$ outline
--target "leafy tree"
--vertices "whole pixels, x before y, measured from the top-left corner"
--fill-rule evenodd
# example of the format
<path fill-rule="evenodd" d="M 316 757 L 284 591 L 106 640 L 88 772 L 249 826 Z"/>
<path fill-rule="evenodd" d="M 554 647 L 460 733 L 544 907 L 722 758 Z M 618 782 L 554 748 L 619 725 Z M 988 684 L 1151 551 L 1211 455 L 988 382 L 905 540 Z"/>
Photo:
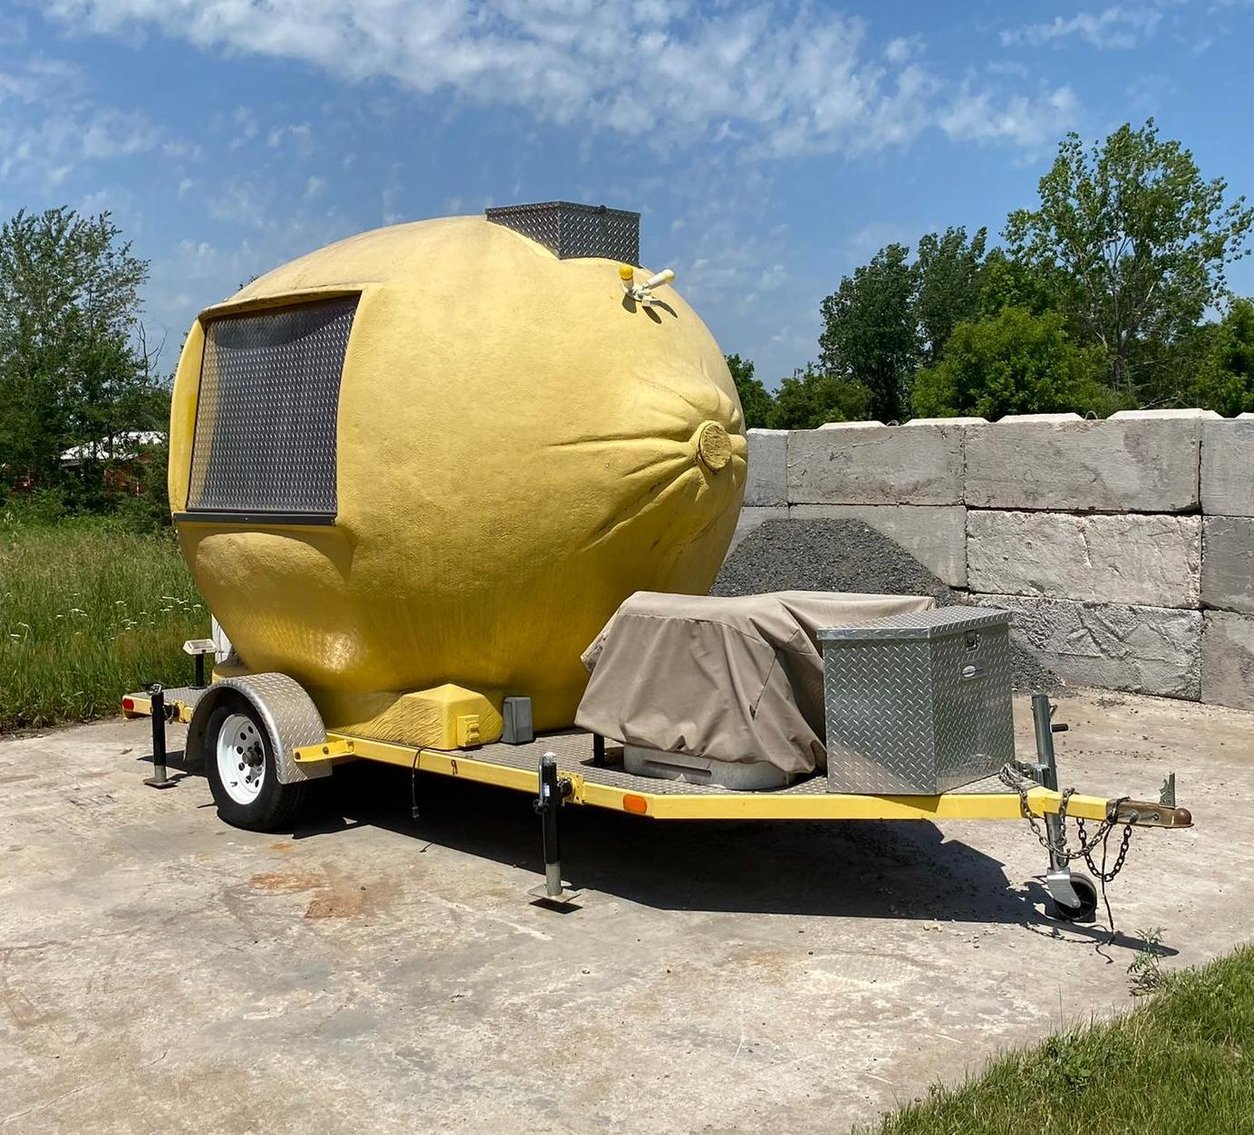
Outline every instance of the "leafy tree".
<path fill-rule="evenodd" d="M 767 428 L 773 406 L 772 396 L 755 376 L 755 364 L 750 360 L 741 358 L 740 354 L 730 354 L 725 357 L 739 396 L 744 416 L 746 428 Z"/>
<path fill-rule="evenodd" d="M 871 391 L 864 386 L 824 371 L 811 364 L 795 371 L 792 376 L 783 380 L 776 393 L 769 426 L 779 429 L 805 429 L 816 428 L 828 422 L 863 420 L 868 417 L 872 396 Z"/>
<path fill-rule="evenodd" d="M 930 366 L 939 361 L 945 345 L 957 323 L 975 318 L 980 308 L 987 229 L 981 228 L 968 240 L 965 227 L 950 227 L 943 234 L 927 233 L 918 242 L 914 271 L 915 276 L 914 311 L 925 362 Z"/>
<path fill-rule="evenodd" d="M 1005 231 L 1010 258 L 1047 284 L 1081 341 L 1100 345 L 1108 361 L 1112 384 L 1121 392 L 1159 398 L 1154 383 L 1171 354 L 1166 349 L 1186 338 L 1209 306 L 1217 305 L 1227 294 L 1225 268 L 1241 255 L 1254 215 L 1241 197 L 1226 205 L 1224 179 L 1203 180 L 1190 152 L 1175 141 L 1160 141 L 1152 118 L 1139 131 L 1126 124 L 1087 151 L 1074 132 L 1064 138 L 1053 166 L 1039 183 L 1039 207 L 1010 213 Z"/>
<path fill-rule="evenodd" d="M 1236 299 L 1222 322 L 1212 328 L 1207 356 L 1201 366 L 1194 392 L 1196 404 L 1228 416 L 1254 411 L 1254 300 Z"/>
<path fill-rule="evenodd" d="M 918 356 L 918 334 L 914 308 L 914 273 L 907 261 L 908 247 L 892 243 L 879 251 L 867 265 L 857 268 L 851 277 L 843 278 L 836 292 L 822 300 L 821 309 L 824 325 L 819 342 L 823 371 L 863 386 L 870 391 L 869 415 L 884 422 L 901 420 L 908 387 Z"/>
<path fill-rule="evenodd" d="M 981 267 L 978 298 L 974 318 L 994 317 L 1008 307 L 1017 307 L 1038 315 L 1058 308 L 1058 300 L 1052 289 L 1049 281 L 1021 262 L 1010 258 L 1002 248 L 995 248 L 988 253 Z"/>
<path fill-rule="evenodd" d="M 1077 347 L 1067 336 L 1062 316 L 1057 313 L 1034 314 L 1022 308 L 1009 307 L 993 318 L 958 324 L 946 347 L 941 363 L 918 372 L 913 395 L 915 413 L 922 417 L 972 415 L 994 419 L 1010 414 L 1074 411 L 1104 416 L 1116 408 L 1099 379 L 1104 363 L 1099 349 Z"/>
<path fill-rule="evenodd" d="M 66 479 L 59 458 L 71 446 L 104 443 L 102 456 L 107 456 L 118 433 L 158 426 L 165 393 L 152 373 L 138 320 L 140 288 L 147 278 L 148 264 L 136 258 L 107 213 L 85 218 L 64 207 L 35 214 L 20 211 L 0 228 L 0 457 L 10 477 L 22 474 L 49 488 Z"/>

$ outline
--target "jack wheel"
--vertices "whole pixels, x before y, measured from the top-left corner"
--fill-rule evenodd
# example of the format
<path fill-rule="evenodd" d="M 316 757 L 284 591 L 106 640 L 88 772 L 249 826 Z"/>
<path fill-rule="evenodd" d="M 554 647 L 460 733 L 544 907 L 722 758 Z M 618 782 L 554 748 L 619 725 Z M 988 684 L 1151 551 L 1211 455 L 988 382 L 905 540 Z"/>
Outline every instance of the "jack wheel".
<path fill-rule="evenodd" d="M 1072 874 L 1070 882 L 1079 900 L 1079 905 L 1069 905 L 1053 900 L 1053 913 L 1059 920 L 1070 922 L 1093 922 L 1097 910 L 1098 894 L 1096 886 L 1092 880 L 1084 875 Z"/>
<path fill-rule="evenodd" d="M 226 823 L 245 830 L 269 831 L 289 826 L 305 802 L 306 783 L 282 784 L 277 778 L 273 748 L 267 730 L 256 709 L 246 698 L 236 695 L 226 698 L 212 713 L 207 723 L 203 745 L 204 769 L 219 816 Z"/>

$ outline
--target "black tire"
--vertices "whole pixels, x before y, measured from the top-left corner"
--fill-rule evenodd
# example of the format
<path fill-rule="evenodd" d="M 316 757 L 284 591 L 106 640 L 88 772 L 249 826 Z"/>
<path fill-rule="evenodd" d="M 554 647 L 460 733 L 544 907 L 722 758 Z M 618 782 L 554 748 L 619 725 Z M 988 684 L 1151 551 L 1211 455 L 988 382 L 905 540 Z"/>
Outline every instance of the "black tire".
<path fill-rule="evenodd" d="M 204 769 L 219 816 L 224 822 L 241 829 L 264 832 L 289 827 L 305 803 L 308 784 L 304 781 L 284 785 L 278 781 L 272 744 L 258 712 L 246 698 L 233 693 L 222 699 L 207 721 L 202 746 Z M 246 801 L 236 798 L 223 781 L 219 758 L 219 741 L 224 729 L 233 718 L 238 722 L 244 717 L 252 726 L 241 733 L 240 741 L 249 746 L 247 755 L 238 748 L 242 765 L 251 754 L 254 771 L 259 768 L 261 783 L 254 799 Z"/>
<path fill-rule="evenodd" d="M 1071 885 L 1079 900 L 1079 904 L 1074 906 L 1053 900 L 1053 914 L 1061 920 L 1071 922 L 1092 922 L 1095 918 L 1098 901 L 1098 891 L 1093 881 L 1084 875 L 1072 874 Z"/>

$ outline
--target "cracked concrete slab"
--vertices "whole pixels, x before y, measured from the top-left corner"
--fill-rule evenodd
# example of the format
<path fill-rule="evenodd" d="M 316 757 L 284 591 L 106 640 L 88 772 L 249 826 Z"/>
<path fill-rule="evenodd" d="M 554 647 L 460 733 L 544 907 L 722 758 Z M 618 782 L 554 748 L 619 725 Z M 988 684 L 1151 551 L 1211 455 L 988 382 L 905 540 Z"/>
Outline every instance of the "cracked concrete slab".
<path fill-rule="evenodd" d="M 1079 694 L 1058 710 L 1073 728 L 1059 738 L 1063 780 L 1102 794 L 1152 794 L 1171 769 L 1199 822 L 1192 831 L 1139 833 L 1111 897 L 1119 933 L 1053 923 L 1042 914 L 1043 852 L 1022 823 L 665 823 L 576 808 L 566 814 L 566 875 L 586 890 L 581 909 L 559 915 L 527 903 L 540 866 L 538 823 L 525 796 L 459 782 L 419 779 L 420 820 L 411 820 L 409 776 L 402 770 L 353 765 L 318 783 L 313 809 L 293 832 L 260 836 L 221 825 L 199 776 L 163 794 L 142 787 L 149 723 L 113 721 L 0 743 L 0 1132 L 481 1131 L 841 1131 L 923 1091 L 935 1077 L 958 1078 L 1004 1048 L 1130 1004 L 1125 970 L 1148 927 L 1162 926 L 1169 968 L 1207 960 L 1249 937 L 1245 900 L 1254 882 L 1254 853 L 1242 804 L 1254 791 L 1254 714 L 1126 695 Z M 1030 715 L 1016 703 L 1021 751 L 1030 751 Z"/>
<path fill-rule="evenodd" d="M 967 510 L 967 575 L 973 591 L 1161 607 L 1197 608 L 1200 603 L 1201 517 L 1154 514 L 1081 515 L 1066 513 Z"/>

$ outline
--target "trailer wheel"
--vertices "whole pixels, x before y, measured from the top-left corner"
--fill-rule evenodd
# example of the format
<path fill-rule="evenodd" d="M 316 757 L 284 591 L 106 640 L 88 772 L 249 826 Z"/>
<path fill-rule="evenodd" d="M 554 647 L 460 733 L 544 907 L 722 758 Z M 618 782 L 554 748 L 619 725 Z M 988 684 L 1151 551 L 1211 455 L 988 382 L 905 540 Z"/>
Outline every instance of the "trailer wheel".
<path fill-rule="evenodd" d="M 1070 882 L 1079 900 L 1079 905 L 1063 904 L 1054 899 L 1053 906 L 1055 916 L 1061 920 L 1071 922 L 1088 922 L 1093 920 L 1097 909 L 1098 895 L 1096 885 L 1086 875 L 1072 874 Z"/>
<path fill-rule="evenodd" d="M 282 785 L 277 778 L 273 748 L 269 736 L 254 707 L 245 697 L 234 695 L 223 699 L 210 716 L 205 729 L 203 749 L 205 771 L 220 818 L 235 827 L 256 831 L 268 831 L 288 825 L 303 805 L 306 794 L 306 781 Z"/>

